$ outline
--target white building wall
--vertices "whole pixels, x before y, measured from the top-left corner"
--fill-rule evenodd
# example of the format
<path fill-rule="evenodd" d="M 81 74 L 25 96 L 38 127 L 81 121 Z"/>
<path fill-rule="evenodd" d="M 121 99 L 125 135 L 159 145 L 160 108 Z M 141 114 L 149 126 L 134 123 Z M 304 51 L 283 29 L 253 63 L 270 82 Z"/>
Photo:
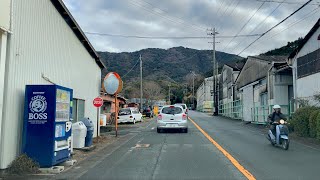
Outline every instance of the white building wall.
<path fill-rule="evenodd" d="M 10 24 L 10 8 L 11 0 L 1 0 L 0 3 L 0 29 L 5 30 L 9 30 Z"/>
<path fill-rule="evenodd" d="M 316 31 L 301 49 L 297 55 L 294 59 L 293 68 L 294 66 L 293 75 L 295 80 L 294 85 L 295 98 L 305 98 L 312 99 L 313 95 L 320 92 L 320 73 L 318 73 L 311 75 L 298 79 L 297 78 L 296 72 L 297 68 L 297 64 L 296 59 L 312 52 L 320 48 L 320 41 L 318 40 L 317 39 L 320 33 L 320 29 L 319 27 Z"/>
<path fill-rule="evenodd" d="M 298 79 L 297 80 L 297 98 L 306 98 L 310 100 L 311 100 L 313 95 L 318 94 L 320 93 L 320 73 L 318 73 Z"/>
<path fill-rule="evenodd" d="M 1 145 L 2 131 L 3 114 L 4 102 L 4 92 L 5 74 L 6 61 L 7 47 L 7 33 L 3 32 L 0 31 L 0 143 Z"/>
<path fill-rule="evenodd" d="M 203 89 L 204 91 L 204 84 L 202 83 L 197 90 L 196 94 L 197 96 L 197 110 L 201 110 L 203 104 L 204 98 L 203 94 L 204 95 Z"/>
<path fill-rule="evenodd" d="M 242 96 L 243 104 L 243 120 L 246 121 L 251 121 L 252 117 L 251 116 L 251 107 L 252 109 L 254 105 L 253 92 L 254 94 L 253 85 L 249 85 L 245 87 L 244 86 L 242 95 L 243 97 Z"/>
<path fill-rule="evenodd" d="M 274 99 L 272 99 L 272 101 L 271 105 L 277 104 L 282 105 L 288 105 L 289 103 L 289 85 L 293 85 L 293 83 L 292 76 L 288 75 L 281 75 L 277 74 L 279 75 L 273 76 L 275 77 L 274 86 Z"/>
<path fill-rule="evenodd" d="M 23 120 L 24 95 L 25 85 L 30 84 L 50 84 L 42 78 L 42 74 L 55 83 L 70 88 L 74 89 L 74 98 L 80 98 L 85 100 L 85 116 L 90 118 L 96 122 L 97 110 L 92 106 L 92 99 L 99 95 L 101 73 L 100 69 L 93 58 L 92 58 L 49 0 L 15 0 L 13 4 L 13 21 L 12 27 L 13 33 L 9 53 L 9 61 L 7 75 L 7 80 L 5 83 L 4 116 L 2 124 L 2 135 L 0 143 L 0 169 L 6 168 L 15 158 L 21 151 L 21 140 Z"/>
<path fill-rule="evenodd" d="M 212 111 L 212 105 L 211 105 L 213 101 L 213 96 L 211 96 L 211 91 L 213 86 L 212 81 L 212 77 L 208 77 L 210 78 L 205 78 L 203 83 L 201 84 L 197 90 L 196 95 L 197 93 L 197 109 L 203 111 Z"/>

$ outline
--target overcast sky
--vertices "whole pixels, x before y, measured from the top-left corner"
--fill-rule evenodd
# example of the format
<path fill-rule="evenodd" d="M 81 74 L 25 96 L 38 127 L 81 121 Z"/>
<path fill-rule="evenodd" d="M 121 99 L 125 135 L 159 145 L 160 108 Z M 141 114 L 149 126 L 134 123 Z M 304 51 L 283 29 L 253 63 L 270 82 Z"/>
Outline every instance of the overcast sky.
<path fill-rule="evenodd" d="M 259 34 L 264 32 L 279 22 L 300 7 L 300 6 L 308 0 L 286 0 L 282 3 L 270 2 L 261 2 L 261 0 L 154 0 L 63 0 L 81 27 L 85 32 L 108 34 L 142 36 L 157 36 L 174 37 L 179 36 L 190 37 L 207 36 L 207 28 L 215 27 L 218 31 L 216 49 L 227 53 L 238 54 L 249 44 L 258 37 L 219 38 L 219 36 L 228 36 L 254 34 Z M 240 55 L 244 57 L 250 55 L 255 55 L 287 44 L 287 42 L 295 40 L 299 37 L 304 37 L 320 17 L 319 0 L 314 1 L 268 34 L 242 53 Z M 207 43 L 212 39 L 140 39 L 116 37 L 101 35 L 86 34 L 97 51 L 121 52 L 125 51 L 130 52 L 146 48 L 162 48 L 167 49 L 172 47 L 181 46 L 197 49 L 211 49 L 213 44 Z M 284 0 L 271 0 L 281 2 Z"/>

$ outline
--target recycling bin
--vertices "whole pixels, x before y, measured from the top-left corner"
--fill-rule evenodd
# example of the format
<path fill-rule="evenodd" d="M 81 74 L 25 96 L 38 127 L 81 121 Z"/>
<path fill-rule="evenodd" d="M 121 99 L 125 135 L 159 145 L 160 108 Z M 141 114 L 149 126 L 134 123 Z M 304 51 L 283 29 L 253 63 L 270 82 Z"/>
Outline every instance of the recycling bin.
<path fill-rule="evenodd" d="M 71 140 L 73 140 L 72 145 L 73 143 L 73 148 L 83 148 L 85 145 L 85 140 L 87 133 L 87 129 L 86 125 L 82 122 L 77 122 L 72 124 L 72 135 L 73 139 Z"/>
<path fill-rule="evenodd" d="M 86 136 L 85 139 L 85 147 L 89 147 L 92 146 L 93 140 L 94 126 L 93 121 L 88 118 L 84 118 L 80 121 L 86 126 L 87 130 Z"/>

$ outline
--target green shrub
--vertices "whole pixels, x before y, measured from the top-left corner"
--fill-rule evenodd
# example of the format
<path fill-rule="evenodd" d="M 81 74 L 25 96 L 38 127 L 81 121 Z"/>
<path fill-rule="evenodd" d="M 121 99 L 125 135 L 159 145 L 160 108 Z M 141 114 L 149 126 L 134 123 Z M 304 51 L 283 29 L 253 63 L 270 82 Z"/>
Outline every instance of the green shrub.
<path fill-rule="evenodd" d="M 312 112 L 309 117 L 309 133 L 310 137 L 315 138 L 316 138 L 317 134 L 317 119 L 318 115 L 320 112 L 319 110 L 316 110 Z"/>
<path fill-rule="evenodd" d="M 316 132 L 317 136 L 317 139 L 320 140 L 320 112 L 317 117 L 316 125 L 317 123 L 316 127 L 317 125 L 317 134 Z"/>
<path fill-rule="evenodd" d="M 313 111 L 318 110 L 318 108 L 310 106 L 306 106 L 308 107 L 303 107 L 298 109 L 293 115 L 292 119 L 292 123 L 294 127 L 294 130 L 298 136 L 307 137 L 309 137 L 309 120 L 310 116 Z"/>

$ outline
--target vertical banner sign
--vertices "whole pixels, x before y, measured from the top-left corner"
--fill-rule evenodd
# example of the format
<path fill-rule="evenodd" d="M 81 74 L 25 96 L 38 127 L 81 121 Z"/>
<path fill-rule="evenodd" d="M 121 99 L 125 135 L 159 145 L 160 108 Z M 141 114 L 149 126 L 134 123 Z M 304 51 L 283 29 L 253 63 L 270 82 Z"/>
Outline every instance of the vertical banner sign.
<path fill-rule="evenodd" d="M 106 94 L 114 95 L 115 99 L 115 121 L 116 137 L 118 134 L 118 114 L 117 96 L 120 91 L 121 93 L 121 91 L 123 87 L 123 82 L 121 78 L 118 73 L 113 72 L 109 72 L 105 77 L 102 85 L 104 92 L 108 93 Z"/>

